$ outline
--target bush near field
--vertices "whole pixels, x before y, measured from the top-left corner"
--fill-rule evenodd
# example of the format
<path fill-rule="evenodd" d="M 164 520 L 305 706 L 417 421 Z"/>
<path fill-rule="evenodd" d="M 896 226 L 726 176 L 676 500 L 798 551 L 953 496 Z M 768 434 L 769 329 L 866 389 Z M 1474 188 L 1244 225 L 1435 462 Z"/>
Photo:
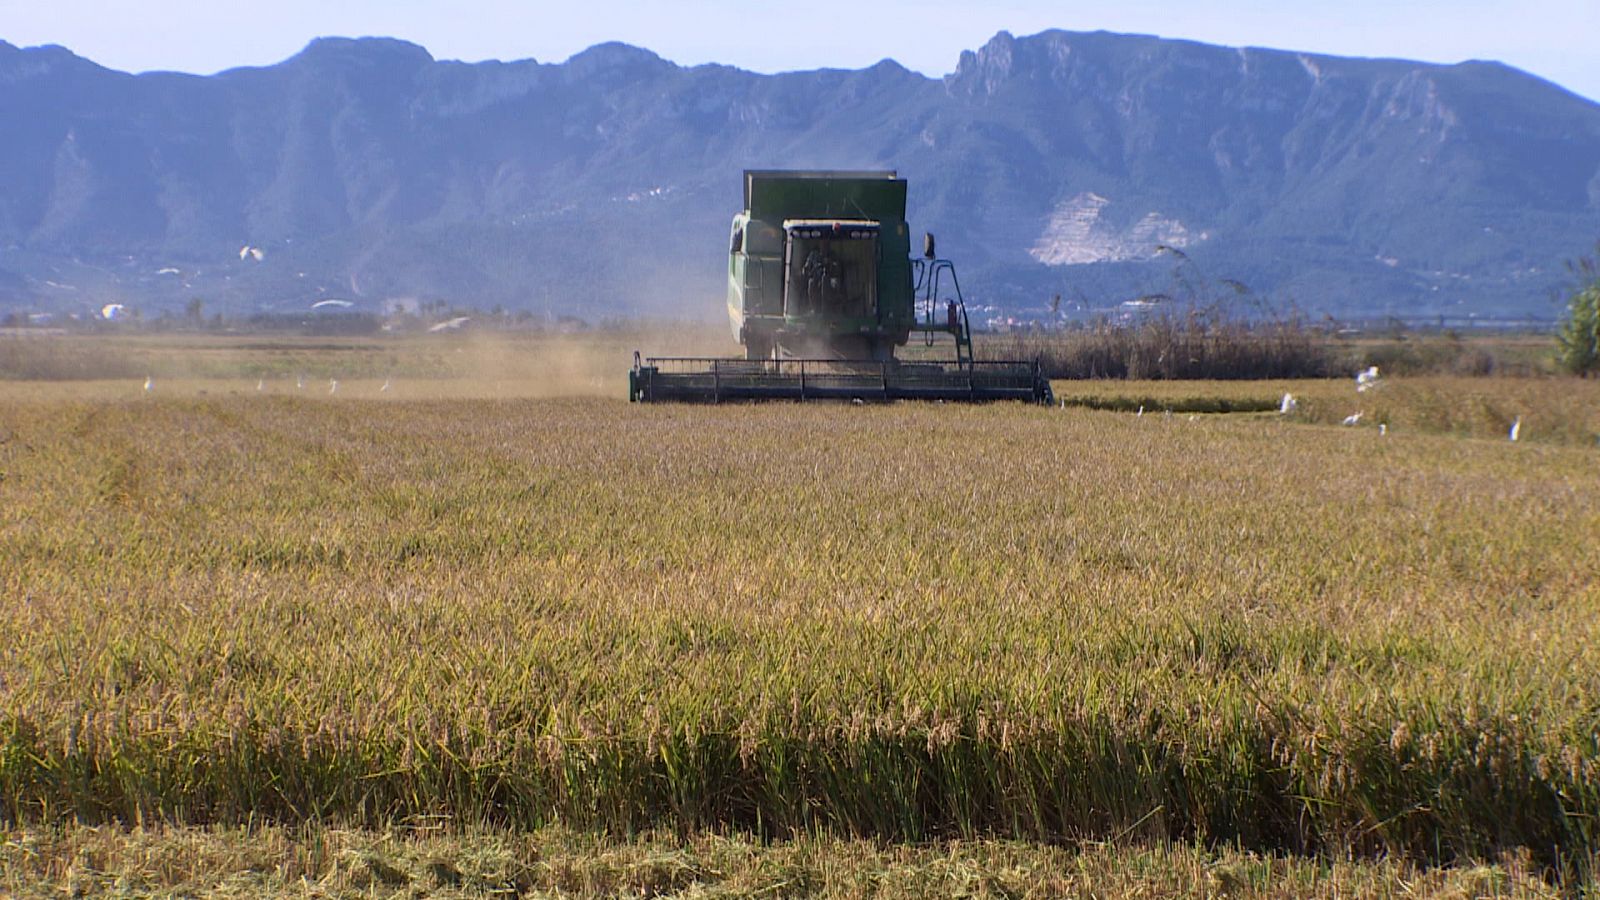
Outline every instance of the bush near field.
<path fill-rule="evenodd" d="M 1339 359 L 1324 334 L 1294 323 L 1254 324 L 1193 313 L 1183 316 L 1156 315 L 1134 323 L 1104 323 L 1063 331 L 986 336 L 982 345 L 989 358 L 1039 359 L 1048 377 L 1063 379 L 1243 379 L 1327 377 L 1338 370 Z"/>
<path fill-rule="evenodd" d="M 1554 371 L 1553 338 L 1541 335 L 1501 335 L 1468 339 L 1454 332 L 1423 333 L 1398 330 L 1386 335 L 1340 335 L 1329 329 L 1292 321 L 1254 321 L 1223 319 L 1198 314 L 1164 315 L 1126 323 L 1099 323 L 1079 328 L 984 335 L 978 340 L 980 358 L 1040 360 L 1048 377 L 1067 380 L 1104 379 L 1155 380 L 1246 380 L 1323 378 L 1343 376 L 1374 364 L 1389 375 L 1531 375 Z"/>

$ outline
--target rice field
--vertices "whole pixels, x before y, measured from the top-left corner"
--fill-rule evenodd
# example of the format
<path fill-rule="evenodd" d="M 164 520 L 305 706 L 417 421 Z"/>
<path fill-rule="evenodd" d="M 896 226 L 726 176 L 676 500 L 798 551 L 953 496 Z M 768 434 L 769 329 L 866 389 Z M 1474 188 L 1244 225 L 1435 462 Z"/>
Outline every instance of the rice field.
<path fill-rule="evenodd" d="M 1164 414 L 1005 405 L 636 407 L 601 385 L 550 397 L 529 373 L 470 372 L 443 378 L 341 369 L 336 348 L 316 357 L 318 384 L 296 387 L 298 362 L 259 375 L 243 353 L 230 370 L 83 381 L 0 381 L 0 815 L 15 847 L 66 824 L 209 828 L 333 823 L 367 833 L 425 819 L 514 833 L 726 835 L 844 847 L 1018 842 L 1034 850 L 1109 844 L 1310 860 L 1389 858 L 1402 867 L 1522 858 L 1537 877 L 1585 879 L 1594 861 L 1600 800 L 1600 479 L 1595 383 L 1552 379 L 1398 379 L 1362 396 L 1346 381 L 1228 385 L 1237 396 L 1301 394 L 1294 414 Z M 1103 396 L 1222 396 L 1214 385 L 1058 384 Z M 628 357 L 607 352 L 588 378 L 620 377 Z M 1524 439 L 1508 441 L 1501 412 L 1523 418 Z M 1338 426 L 1351 404 L 1369 406 L 1366 424 Z"/>

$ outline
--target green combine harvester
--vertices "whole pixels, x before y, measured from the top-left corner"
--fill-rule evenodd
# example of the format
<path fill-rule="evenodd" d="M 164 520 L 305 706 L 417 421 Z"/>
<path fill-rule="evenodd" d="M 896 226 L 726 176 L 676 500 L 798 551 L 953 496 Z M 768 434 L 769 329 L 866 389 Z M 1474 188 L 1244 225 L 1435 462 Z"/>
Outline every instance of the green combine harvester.
<path fill-rule="evenodd" d="M 745 351 L 745 358 L 635 358 L 629 380 L 631 401 L 704 402 L 829 399 L 862 401 L 917 400 L 1052 402 L 1051 388 L 1036 362 L 975 361 L 968 317 L 952 262 L 937 257 L 932 235 L 925 236 L 923 256 L 912 258 L 905 214 L 907 183 L 892 171 L 745 171 L 745 209 L 733 218 L 729 252 L 728 308 L 733 332 Z M 914 334 L 921 336 L 928 358 L 896 359 L 895 348 L 905 346 Z M 934 356 L 945 335 L 954 349 L 947 359 Z"/>

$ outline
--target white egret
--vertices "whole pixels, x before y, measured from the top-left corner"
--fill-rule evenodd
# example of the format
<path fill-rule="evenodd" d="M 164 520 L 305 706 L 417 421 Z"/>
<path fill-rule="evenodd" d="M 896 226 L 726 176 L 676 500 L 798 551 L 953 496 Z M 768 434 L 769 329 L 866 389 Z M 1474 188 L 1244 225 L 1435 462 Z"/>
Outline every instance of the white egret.
<path fill-rule="evenodd" d="M 470 317 L 465 316 L 457 317 L 435 324 L 428 329 L 428 333 L 437 333 L 447 331 L 459 330 L 470 321 Z"/>
<path fill-rule="evenodd" d="M 1518 415 L 1511 426 L 1508 435 L 1510 441 L 1514 442 L 1518 441 L 1520 436 L 1521 419 Z"/>
<path fill-rule="evenodd" d="M 1344 418 L 1342 424 L 1346 426 L 1354 426 L 1358 424 L 1364 414 L 1359 411 Z"/>
<path fill-rule="evenodd" d="M 1279 413 L 1285 415 L 1294 412 L 1297 408 L 1298 403 L 1291 393 L 1286 392 L 1281 399 Z"/>

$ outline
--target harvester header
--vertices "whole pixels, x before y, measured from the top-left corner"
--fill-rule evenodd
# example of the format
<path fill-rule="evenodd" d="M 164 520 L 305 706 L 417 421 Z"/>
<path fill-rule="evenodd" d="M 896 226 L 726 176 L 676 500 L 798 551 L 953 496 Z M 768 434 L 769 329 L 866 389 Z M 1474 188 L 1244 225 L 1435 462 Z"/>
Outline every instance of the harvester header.
<path fill-rule="evenodd" d="M 931 234 L 925 238 L 923 257 L 912 258 L 906 212 L 907 183 L 892 171 L 796 171 L 750 170 L 744 173 L 745 209 L 734 216 L 730 230 L 727 301 L 731 330 L 746 352 L 743 360 L 638 358 L 629 379 L 631 400 L 719 401 L 737 399 L 900 399 L 977 400 L 1020 399 L 1049 402 L 1051 389 L 1035 363 L 974 360 L 969 321 L 952 262 L 936 257 Z M 914 332 L 931 348 L 941 334 L 951 336 L 953 359 L 896 359 L 895 348 L 906 345 Z"/>

